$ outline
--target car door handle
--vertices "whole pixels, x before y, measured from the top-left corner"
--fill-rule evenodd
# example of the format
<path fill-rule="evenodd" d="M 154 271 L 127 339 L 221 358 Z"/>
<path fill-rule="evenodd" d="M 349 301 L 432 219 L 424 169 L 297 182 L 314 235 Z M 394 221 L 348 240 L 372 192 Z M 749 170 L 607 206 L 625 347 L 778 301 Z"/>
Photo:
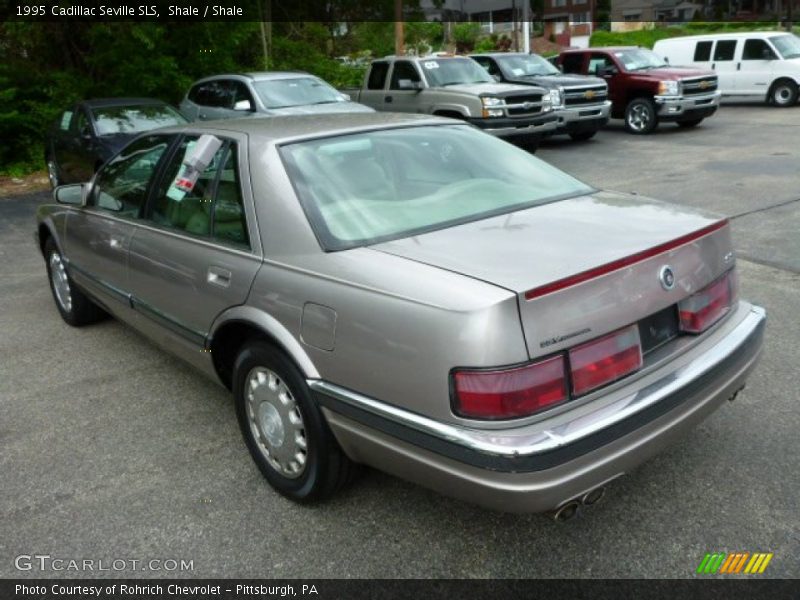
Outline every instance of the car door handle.
<path fill-rule="evenodd" d="M 741 62 L 737 63 L 737 70 L 738 72 L 741 68 Z"/>
<path fill-rule="evenodd" d="M 109 240 L 109 244 L 112 249 L 121 249 L 122 247 L 122 242 L 120 239 L 113 237 L 112 236 Z"/>
<path fill-rule="evenodd" d="M 715 63 L 712 63 L 711 67 L 713 71 L 714 69 L 715 71 Z"/>
<path fill-rule="evenodd" d="M 200 120 L 204 120 L 208 119 L 208 115 L 204 113 L 200 113 L 198 116 L 198 117 Z"/>
<path fill-rule="evenodd" d="M 208 268 L 207 279 L 208 283 L 221 287 L 226 288 L 231 284 L 232 272 L 222 268 L 212 266 Z"/>
<path fill-rule="evenodd" d="M 386 96 L 385 98 L 385 102 L 390 103 L 393 101 L 393 97 L 391 96 Z"/>

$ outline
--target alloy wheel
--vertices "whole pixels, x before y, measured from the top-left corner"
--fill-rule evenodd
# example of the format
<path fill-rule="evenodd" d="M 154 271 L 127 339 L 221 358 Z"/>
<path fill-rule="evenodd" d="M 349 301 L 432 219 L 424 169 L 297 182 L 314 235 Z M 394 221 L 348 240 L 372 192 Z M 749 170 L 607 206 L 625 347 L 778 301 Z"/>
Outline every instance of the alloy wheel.
<path fill-rule="evenodd" d="M 51 280 L 57 301 L 64 312 L 69 313 L 72 309 L 72 296 L 68 276 L 61 256 L 56 252 L 52 252 L 49 259 L 50 273 Z"/>

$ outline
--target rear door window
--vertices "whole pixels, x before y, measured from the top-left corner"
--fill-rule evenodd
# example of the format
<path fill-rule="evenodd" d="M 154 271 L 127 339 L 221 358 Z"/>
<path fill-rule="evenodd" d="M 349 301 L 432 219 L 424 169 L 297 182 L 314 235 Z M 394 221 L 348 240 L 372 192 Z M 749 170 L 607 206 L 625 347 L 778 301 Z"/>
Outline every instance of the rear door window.
<path fill-rule="evenodd" d="M 717 62 L 733 61 L 735 54 L 737 42 L 736 40 L 721 40 L 716 43 L 714 51 L 714 61 Z"/>
<path fill-rule="evenodd" d="M 384 89 L 385 80 L 388 73 L 388 63 L 384 62 L 377 62 L 372 64 L 367 84 L 367 88 L 371 90 L 379 90 Z"/>
<path fill-rule="evenodd" d="M 568 74 L 570 73 L 583 74 L 583 69 L 584 55 L 577 53 L 563 55 L 561 63 L 563 72 Z"/>
<path fill-rule="evenodd" d="M 711 51 L 713 43 L 712 41 L 701 41 L 696 44 L 694 56 L 694 62 L 706 62 L 710 60 L 711 56 Z"/>

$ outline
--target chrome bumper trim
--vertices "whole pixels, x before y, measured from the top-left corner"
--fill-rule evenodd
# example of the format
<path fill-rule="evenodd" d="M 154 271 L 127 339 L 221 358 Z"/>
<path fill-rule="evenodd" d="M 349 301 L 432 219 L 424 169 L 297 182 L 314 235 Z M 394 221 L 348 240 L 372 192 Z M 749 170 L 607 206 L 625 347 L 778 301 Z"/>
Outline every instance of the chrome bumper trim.
<path fill-rule="evenodd" d="M 610 404 L 598 407 L 595 411 L 581 415 L 552 427 L 536 430 L 529 426 L 499 430 L 478 429 L 443 423 L 376 400 L 322 380 L 307 380 L 310 389 L 353 407 L 443 442 L 453 444 L 484 455 L 515 459 L 543 454 L 577 442 L 623 421 L 669 397 L 720 366 L 759 333 L 766 319 L 766 310 L 753 305 L 746 316 L 724 337 L 709 349 L 687 363 L 670 372 L 657 381 Z M 751 353 L 756 356 L 760 349 L 760 345 Z"/>
<path fill-rule="evenodd" d="M 609 117 L 612 104 L 610 100 L 599 104 L 594 104 L 573 106 L 569 106 L 557 109 L 556 112 L 561 121 L 561 125 L 567 124 L 583 120 L 594 120 Z M 592 114 L 583 116 L 580 113 L 592 112 Z"/>

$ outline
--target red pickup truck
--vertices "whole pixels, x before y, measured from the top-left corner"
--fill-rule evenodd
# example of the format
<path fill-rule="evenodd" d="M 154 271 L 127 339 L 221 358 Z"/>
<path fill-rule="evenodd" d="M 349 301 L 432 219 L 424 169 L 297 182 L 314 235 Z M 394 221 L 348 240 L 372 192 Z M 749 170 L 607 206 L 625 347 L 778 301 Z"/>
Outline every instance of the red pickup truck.
<path fill-rule="evenodd" d="M 686 67 L 672 67 L 650 50 L 637 47 L 604 47 L 563 51 L 555 61 L 562 72 L 602 77 L 608 83 L 609 97 L 612 102 L 611 118 L 624 119 L 627 131 L 636 134 L 645 134 L 653 132 L 660 122 L 672 121 L 683 127 L 694 127 L 717 110 L 721 94 L 718 90 L 718 79 L 715 72 Z"/>

